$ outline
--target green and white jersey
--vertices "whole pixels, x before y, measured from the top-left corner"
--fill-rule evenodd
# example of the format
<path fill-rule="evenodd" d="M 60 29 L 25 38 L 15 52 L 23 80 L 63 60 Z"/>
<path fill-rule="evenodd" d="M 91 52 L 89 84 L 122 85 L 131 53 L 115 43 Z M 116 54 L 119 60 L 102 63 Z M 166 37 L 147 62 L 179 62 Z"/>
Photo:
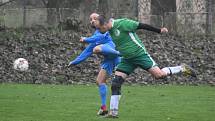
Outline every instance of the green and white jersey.
<path fill-rule="evenodd" d="M 143 54 L 147 54 L 147 52 L 144 45 L 135 32 L 139 24 L 140 23 L 132 20 L 126 19 L 117 19 L 112 21 L 112 27 L 109 31 L 110 34 L 116 46 L 116 49 L 121 53 L 123 57 L 127 58 L 131 58 L 136 57 Z"/>

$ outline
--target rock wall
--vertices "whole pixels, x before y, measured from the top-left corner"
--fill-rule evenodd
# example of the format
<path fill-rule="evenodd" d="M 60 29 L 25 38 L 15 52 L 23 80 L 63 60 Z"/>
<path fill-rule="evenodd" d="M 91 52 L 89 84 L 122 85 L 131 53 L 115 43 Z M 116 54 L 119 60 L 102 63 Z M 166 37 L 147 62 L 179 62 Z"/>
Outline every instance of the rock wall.
<path fill-rule="evenodd" d="M 85 45 L 79 42 L 80 35 L 88 35 L 90 32 L 86 28 L 78 27 L 76 29 L 60 32 L 53 30 L 31 30 L 5 30 L 0 32 L 0 64 L 1 62 L 0 71 L 0 82 L 33 83 L 39 84 L 43 83 L 60 84 L 70 84 L 77 83 L 82 84 L 91 83 L 95 83 L 96 77 L 102 57 L 94 55 L 79 65 L 68 68 L 64 67 L 69 63 L 69 61 L 75 58 L 85 47 Z M 138 34 L 151 55 L 159 65 L 161 67 L 178 65 L 182 63 L 186 63 L 192 65 L 198 72 L 198 78 L 185 77 L 181 75 L 166 78 L 166 79 L 155 80 L 152 76 L 142 69 L 136 69 L 134 73 L 130 75 L 126 81 L 127 83 L 150 84 L 167 84 L 171 83 L 182 84 L 215 84 L 215 41 L 214 37 L 196 36 L 189 38 L 173 35 L 161 35 L 140 31 Z M 13 61 L 20 57 L 26 58 L 30 64 L 30 69 L 26 72 L 20 72 L 13 69 Z"/>
<path fill-rule="evenodd" d="M 150 5 L 151 1 L 152 0 L 138 0 L 138 19 L 140 22 L 149 23 L 150 23 L 151 8 L 151 3 Z"/>
<path fill-rule="evenodd" d="M 207 1 L 205 0 L 185 0 L 187 1 L 181 0 L 176 0 L 177 10 L 177 12 L 192 12 L 190 13 L 195 12 L 193 13 L 202 12 L 207 12 Z"/>
<path fill-rule="evenodd" d="M 185 1 L 181 0 L 177 0 L 176 5 L 177 5 L 177 9 L 175 10 L 179 13 L 176 16 L 176 26 L 177 26 L 176 30 L 179 34 L 183 34 L 183 35 L 187 33 L 194 34 L 205 34 L 207 31 L 207 20 L 208 14 L 206 13 L 207 11 L 207 1 L 205 0 L 187 0 Z M 190 29 L 185 29 L 188 28 Z"/>
<path fill-rule="evenodd" d="M 64 0 L 24 0 L 18 0 L 8 4 L 0 8 L 0 25 L 8 27 L 33 27 L 37 25 L 41 26 L 50 27 L 56 27 L 63 21 L 68 18 L 75 18 L 80 20 L 83 24 L 88 25 L 89 15 L 93 12 L 97 12 L 104 15 L 108 17 L 120 18 L 124 17 L 131 18 L 137 20 L 141 22 L 147 23 L 157 27 L 165 26 L 169 28 L 172 33 L 177 33 L 181 35 L 190 34 L 215 34 L 215 10 L 214 8 L 215 4 L 214 0 L 210 0 L 211 2 L 204 0 L 116 0 Z M 211 12 L 210 16 L 208 13 L 209 9 Z M 23 9 L 25 4 L 25 9 Z"/>

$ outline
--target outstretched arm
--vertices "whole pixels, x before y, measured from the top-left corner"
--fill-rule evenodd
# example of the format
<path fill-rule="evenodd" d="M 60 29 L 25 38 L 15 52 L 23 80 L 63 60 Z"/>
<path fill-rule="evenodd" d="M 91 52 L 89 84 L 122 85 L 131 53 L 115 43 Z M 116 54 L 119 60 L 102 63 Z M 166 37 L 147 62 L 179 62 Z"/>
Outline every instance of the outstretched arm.
<path fill-rule="evenodd" d="M 100 34 L 95 34 L 97 35 L 94 35 L 90 37 L 83 37 L 79 40 L 82 42 L 93 43 L 103 40 L 101 39 L 104 39 L 104 35 Z"/>
<path fill-rule="evenodd" d="M 76 65 L 82 62 L 88 58 L 88 57 L 92 55 L 93 51 L 93 49 L 95 46 L 95 44 L 91 44 L 87 46 L 83 52 L 82 50 L 82 53 L 72 61 L 69 63 L 69 66 L 74 65 Z"/>
<path fill-rule="evenodd" d="M 124 19 L 121 23 L 121 28 L 125 30 L 126 31 L 130 32 L 131 31 L 136 31 L 138 29 L 143 29 L 159 33 L 166 33 L 168 32 L 167 28 L 156 28 L 150 25 L 142 23 L 132 20 L 128 19 Z"/>
<path fill-rule="evenodd" d="M 147 24 L 141 23 L 140 22 L 137 28 L 138 29 L 145 29 L 146 30 L 155 32 L 160 33 L 167 33 L 168 32 L 167 28 L 157 28 Z"/>

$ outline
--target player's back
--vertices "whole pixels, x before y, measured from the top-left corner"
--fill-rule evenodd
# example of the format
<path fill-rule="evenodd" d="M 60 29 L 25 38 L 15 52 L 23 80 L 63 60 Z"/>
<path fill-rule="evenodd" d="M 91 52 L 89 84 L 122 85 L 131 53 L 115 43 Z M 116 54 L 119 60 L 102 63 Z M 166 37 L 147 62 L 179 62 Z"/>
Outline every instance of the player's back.
<path fill-rule="evenodd" d="M 113 39 L 113 40 L 116 45 L 116 47 L 120 52 L 123 56 L 123 57 L 130 58 L 146 53 L 148 52 L 145 49 L 144 45 L 141 41 L 138 36 L 135 32 L 139 23 L 140 22 L 138 22 L 131 20 L 124 18 L 126 19 L 119 19 L 113 20 L 113 26 L 110 31 L 110 34 Z"/>

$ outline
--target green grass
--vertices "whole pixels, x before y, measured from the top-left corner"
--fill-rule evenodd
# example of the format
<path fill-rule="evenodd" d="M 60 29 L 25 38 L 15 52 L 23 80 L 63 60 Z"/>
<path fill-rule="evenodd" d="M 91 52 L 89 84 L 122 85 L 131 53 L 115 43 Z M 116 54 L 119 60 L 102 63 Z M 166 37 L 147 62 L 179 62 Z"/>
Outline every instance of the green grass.
<path fill-rule="evenodd" d="M 96 116 L 97 111 L 100 103 L 96 85 L 92 85 L 88 86 L 84 85 L 37 85 L 15 84 L 0 84 L 0 121 L 95 121 L 114 120 L 112 119 L 106 119 Z M 215 88 L 208 86 L 135 86 L 127 86 L 123 85 L 123 95 L 120 102 L 120 115 L 119 119 L 113 119 L 117 121 L 214 121 L 215 113 Z"/>

